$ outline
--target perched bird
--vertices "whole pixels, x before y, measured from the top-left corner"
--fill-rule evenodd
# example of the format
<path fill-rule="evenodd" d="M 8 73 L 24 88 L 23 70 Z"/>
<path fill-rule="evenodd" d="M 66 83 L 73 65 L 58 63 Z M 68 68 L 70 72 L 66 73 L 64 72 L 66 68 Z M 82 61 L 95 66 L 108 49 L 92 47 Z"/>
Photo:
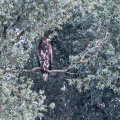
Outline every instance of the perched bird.
<path fill-rule="evenodd" d="M 43 75 L 43 80 L 46 81 L 48 80 L 48 72 L 45 70 L 51 70 L 52 59 L 53 55 L 52 50 L 52 46 L 47 42 L 52 41 L 50 39 L 46 37 L 42 37 L 40 40 L 40 42 L 38 46 L 37 44 L 36 50 L 37 54 L 37 58 L 39 67 L 41 67 L 41 71 Z"/>

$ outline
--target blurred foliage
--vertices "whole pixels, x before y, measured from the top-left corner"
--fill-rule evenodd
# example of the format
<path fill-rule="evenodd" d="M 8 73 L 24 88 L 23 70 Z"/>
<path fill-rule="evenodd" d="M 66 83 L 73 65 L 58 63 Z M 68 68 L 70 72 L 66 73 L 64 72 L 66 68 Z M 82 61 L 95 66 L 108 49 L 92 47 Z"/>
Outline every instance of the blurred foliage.
<path fill-rule="evenodd" d="M 24 80 L 26 78 L 22 77 L 21 78 L 7 81 L 8 82 L 4 81 L 6 80 L 2 81 L 2 87 L 0 100 L 2 104 L 0 105 L 1 107 L 1 112 L 2 114 L 1 119 L 10 120 L 15 119 L 13 120 L 34 119 L 38 116 L 41 118 L 43 117 L 43 115 L 42 111 L 46 111 L 46 105 L 44 105 L 44 100 L 47 98 L 43 95 L 44 91 L 39 91 L 39 93 L 34 92 L 30 90 L 32 84 L 31 79 L 28 79 L 25 83 Z"/>
<path fill-rule="evenodd" d="M 106 2 L 108 1 L 103 1 L 99 4 L 95 4 L 91 11 L 84 14 L 84 16 L 88 15 L 88 16 L 92 14 L 92 18 L 88 19 L 90 20 L 92 24 L 91 27 L 88 23 L 89 27 L 88 30 L 87 28 L 88 33 L 93 34 L 92 39 L 93 39 L 88 45 L 85 50 L 76 56 L 71 56 L 70 59 L 72 66 L 74 66 L 73 68 L 77 70 L 76 74 L 78 75 L 77 79 L 75 78 L 74 80 L 72 79 L 69 80 L 71 84 L 77 82 L 78 84 L 77 88 L 81 91 L 83 86 L 86 89 L 91 89 L 94 83 L 95 85 L 96 83 L 96 88 L 103 89 L 107 87 L 114 90 L 114 91 L 119 93 L 120 91 L 119 85 L 120 73 L 120 67 L 119 69 L 120 63 L 120 56 L 119 52 L 120 48 L 119 29 L 120 26 L 119 21 L 119 9 L 115 9 L 119 7 L 118 1 L 110 2 L 112 1 Z"/>
<path fill-rule="evenodd" d="M 119 0 L 110 1 L 108 0 L 55 0 L 51 1 L 45 0 L 1 0 L 0 3 L 0 83 L 1 87 L 0 92 L 0 105 L 1 119 L 10 120 L 14 119 L 17 120 L 37 120 L 41 119 L 46 120 L 115 120 L 120 120 L 120 82 L 120 30 L 120 4 Z M 49 37 L 52 39 L 51 44 L 53 48 L 53 60 L 52 69 L 65 69 L 70 65 L 69 73 L 70 72 L 75 74 L 61 73 L 53 73 L 49 74 L 49 82 L 43 82 L 41 74 L 31 73 L 7 73 L 3 74 L 5 70 L 22 69 L 31 69 L 38 66 L 36 58 L 36 54 L 35 50 L 36 46 L 39 42 L 39 38 L 43 36 Z"/>

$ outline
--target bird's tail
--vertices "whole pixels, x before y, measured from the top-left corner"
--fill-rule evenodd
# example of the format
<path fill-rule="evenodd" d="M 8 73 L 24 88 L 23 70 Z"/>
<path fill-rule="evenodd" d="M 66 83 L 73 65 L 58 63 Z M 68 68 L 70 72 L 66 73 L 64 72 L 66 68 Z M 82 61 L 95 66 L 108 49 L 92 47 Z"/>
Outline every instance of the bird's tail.
<path fill-rule="evenodd" d="M 43 73 L 43 80 L 46 81 L 48 80 L 48 73 L 44 72 L 46 73 Z"/>

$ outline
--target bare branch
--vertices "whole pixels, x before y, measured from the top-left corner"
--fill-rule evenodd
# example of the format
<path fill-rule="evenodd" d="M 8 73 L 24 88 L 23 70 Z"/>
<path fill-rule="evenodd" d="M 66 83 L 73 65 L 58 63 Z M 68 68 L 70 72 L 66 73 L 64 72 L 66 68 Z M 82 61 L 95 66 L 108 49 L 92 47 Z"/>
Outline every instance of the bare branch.
<path fill-rule="evenodd" d="M 83 52 L 84 57 L 82 57 L 79 61 L 72 65 L 69 65 L 68 68 L 67 68 L 64 70 L 50 70 L 46 69 L 45 71 L 49 73 L 53 73 L 57 72 L 62 73 L 73 74 L 75 73 L 71 73 L 67 71 L 73 68 L 77 65 L 81 63 L 89 61 L 91 58 L 95 58 L 97 54 L 96 52 L 96 55 L 93 55 L 86 59 L 84 59 L 87 54 L 93 50 L 94 47 L 94 49 L 100 47 L 101 44 L 107 39 L 107 35 L 108 35 L 106 31 L 105 37 L 102 41 L 97 44 L 92 48 L 88 50 L 85 50 L 84 54 Z M 36 68 L 32 68 L 30 71 L 30 69 L 26 69 L 14 70 L 7 70 L 3 71 L 3 74 L 9 73 L 13 73 L 26 72 L 36 73 L 39 74 L 39 72 L 34 72 L 37 70 L 42 70 L 42 68 L 40 67 L 34 67 Z M 37 52 L 39 58 L 39 54 L 37 50 Z M 38 49 L 38 45 L 37 48 L 35 49 Z"/>
<path fill-rule="evenodd" d="M 31 69 L 27 69 L 13 70 L 7 70 L 3 71 L 3 74 L 9 73 L 13 73 L 26 72 L 36 73 L 39 74 L 39 72 L 35 72 L 35 70 L 42 70 L 42 68 L 38 67 L 36 67 L 34 68 L 30 70 Z M 71 74 L 73 74 L 68 72 L 67 71 L 67 69 L 65 70 L 50 70 L 46 69 L 45 71 L 49 73 L 53 73 L 58 72 L 62 73 L 66 72 L 66 73 Z"/>

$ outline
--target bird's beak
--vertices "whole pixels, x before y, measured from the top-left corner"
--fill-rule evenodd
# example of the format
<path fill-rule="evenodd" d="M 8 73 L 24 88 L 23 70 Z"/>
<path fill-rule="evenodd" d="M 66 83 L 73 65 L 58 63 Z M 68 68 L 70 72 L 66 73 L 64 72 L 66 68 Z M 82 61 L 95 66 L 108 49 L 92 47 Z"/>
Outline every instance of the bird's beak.
<path fill-rule="evenodd" d="M 51 39 L 47 38 L 47 40 L 46 38 L 47 42 L 51 41 Z"/>

